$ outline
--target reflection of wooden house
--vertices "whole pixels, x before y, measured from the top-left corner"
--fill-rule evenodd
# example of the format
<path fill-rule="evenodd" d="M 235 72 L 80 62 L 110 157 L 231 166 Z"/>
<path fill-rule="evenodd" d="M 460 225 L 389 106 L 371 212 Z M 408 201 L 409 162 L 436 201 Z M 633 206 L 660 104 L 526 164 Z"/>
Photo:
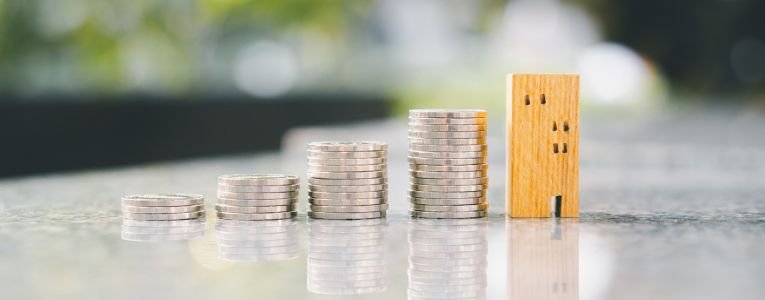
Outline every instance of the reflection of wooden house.
<path fill-rule="evenodd" d="M 578 217 L 579 196 L 578 183 L 579 119 L 579 75 L 510 74 L 507 80 L 507 157 L 508 163 L 507 174 L 508 178 L 507 209 L 510 217 L 549 217 L 553 215 L 560 217 Z"/>
<path fill-rule="evenodd" d="M 507 225 L 509 259 L 508 260 L 509 299 L 578 299 L 579 285 L 579 272 L 578 261 L 579 237 L 577 220 L 558 219 L 554 221 L 544 220 L 508 220 Z"/>

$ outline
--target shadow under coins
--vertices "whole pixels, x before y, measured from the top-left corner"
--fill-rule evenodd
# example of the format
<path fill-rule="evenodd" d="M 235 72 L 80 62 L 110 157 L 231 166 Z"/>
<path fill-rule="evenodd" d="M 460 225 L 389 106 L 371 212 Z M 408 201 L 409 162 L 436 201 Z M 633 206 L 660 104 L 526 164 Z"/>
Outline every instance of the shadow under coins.
<path fill-rule="evenodd" d="M 205 233 L 205 218 L 198 219 L 183 220 L 167 221 L 140 221 L 124 219 L 121 228 L 121 239 L 128 241 L 146 242 L 157 241 L 190 240 L 203 237 Z"/>
<path fill-rule="evenodd" d="M 508 299 L 579 299 L 579 237 L 578 220 L 574 219 L 509 219 L 506 223 L 508 247 Z"/>
<path fill-rule="evenodd" d="M 218 219 L 215 225 L 216 240 L 218 247 L 219 257 L 223 260 L 239 262 L 253 262 L 290 260 L 298 258 L 300 254 L 298 229 L 297 222 L 292 219 L 257 221 L 242 221 Z"/>
<path fill-rule="evenodd" d="M 307 257 L 307 291 L 317 294 L 332 295 L 355 295 L 385 292 L 387 285 L 385 258 L 385 235 L 387 228 L 387 222 L 385 218 L 379 219 L 351 220 L 326 220 L 312 219 L 308 221 L 309 229 L 309 249 Z"/>
<path fill-rule="evenodd" d="M 408 299 L 487 299 L 487 263 L 488 245 L 486 235 L 488 221 L 484 218 L 476 219 L 411 219 L 408 236 L 409 248 L 408 293 Z"/>

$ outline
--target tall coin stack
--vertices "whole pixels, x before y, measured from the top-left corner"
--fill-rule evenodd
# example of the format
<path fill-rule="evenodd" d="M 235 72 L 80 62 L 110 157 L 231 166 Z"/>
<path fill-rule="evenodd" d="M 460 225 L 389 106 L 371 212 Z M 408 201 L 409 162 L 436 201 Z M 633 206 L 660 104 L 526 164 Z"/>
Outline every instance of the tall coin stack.
<path fill-rule="evenodd" d="M 487 169 L 486 120 L 487 114 L 486 110 L 464 109 L 414 109 L 409 111 L 409 128 L 410 216 L 424 218 L 472 218 L 483 217 L 487 215 L 486 189 L 488 184 Z"/>
<path fill-rule="evenodd" d="M 299 177 L 277 174 L 234 174 L 232 175 L 221 175 L 218 179 L 218 201 L 216 205 L 217 215 L 219 219 L 246 221 L 254 221 L 288 219 L 296 216 L 296 208 L 299 186 Z"/>
<path fill-rule="evenodd" d="M 121 198 L 123 215 L 124 219 L 139 221 L 167 221 L 193 219 L 199 218 L 205 216 L 204 199 L 203 195 L 189 194 L 142 194 L 140 195 L 126 195 Z"/>
<path fill-rule="evenodd" d="M 385 217 L 387 209 L 387 144 L 382 142 L 316 142 L 308 144 L 308 174 L 310 210 L 307 216 L 317 219 L 368 219 Z"/>

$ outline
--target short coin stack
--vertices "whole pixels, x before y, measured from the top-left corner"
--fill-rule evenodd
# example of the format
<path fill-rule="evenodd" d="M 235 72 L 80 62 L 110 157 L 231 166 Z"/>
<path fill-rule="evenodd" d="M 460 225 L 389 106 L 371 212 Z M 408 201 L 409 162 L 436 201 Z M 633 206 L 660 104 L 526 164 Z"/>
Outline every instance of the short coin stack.
<path fill-rule="evenodd" d="M 317 219 L 365 219 L 385 217 L 387 209 L 387 144 L 382 142 L 316 142 L 308 144 L 308 174 L 310 210 L 307 216 Z"/>
<path fill-rule="evenodd" d="M 288 219 L 296 216 L 296 208 L 299 186 L 299 177 L 277 174 L 234 174 L 232 175 L 221 175 L 218 179 L 218 200 L 216 205 L 217 215 L 219 219 L 246 221 L 255 221 Z"/>
<path fill-rule="evenodd" d="M 121 198 L 123 215 L 124 219 L 139 221 L 165 221 L 194 219 L 205 216 L 204 199 L 203 195 L 189 194 L 142 194 L 138 195 L 126 195 Z"/>
<path fill-rule="evenodd" d="M 410 216 L 422 218 L 474 218 L 486 216 L 488 207 L 486 200 L 487 179 L 486 111 L 470 109 L 415 109 L 409 111 L 409 145 L 410 187 L 409 194 L 411 206 Z"/>

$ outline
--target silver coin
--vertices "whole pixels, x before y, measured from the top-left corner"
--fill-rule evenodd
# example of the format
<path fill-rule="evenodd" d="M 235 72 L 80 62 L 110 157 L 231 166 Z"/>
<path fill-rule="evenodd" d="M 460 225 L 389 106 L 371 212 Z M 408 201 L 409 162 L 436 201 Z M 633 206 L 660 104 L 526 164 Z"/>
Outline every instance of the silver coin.
<path fill-rule="evenodd" d="M 309 164 L 308 167 L 309 172 L 363 172 L 378 171 L 382 171 L 386 170 L 387 164 L 369 165 L 356 165 L 342 166 L 338 166 L 330 165 L 332 166 L 322 165 L 317 165 Z"/>
<path fill-rule="evenodd" d="M 218 190 L 217 194 L 218 198 L 232 199 L 243 200 L 262 200 L 279 199 L 294 198 L 298 196 L 298 191 L 289 192 L 259 193 L 232 192 L 222 191 Z"/>
<path fill-rule="evenodd" d="M 410 209 L 416 211 L 423 211 L 446 212 L 451 212 L 474 211 L 484 211 L 489 208 L 487 203 L 480 203 L 482 204 L 460 205 L 433 205 L 415 204 L 411 204 Z"/>
<path fill-rule="evenodd" d="M 487 177 L 475 178 L 453 179 L 424 178 L 410 177 L 410 184 L 427 185 L 437 185 L 441 186 L 446 185 L 487 185 L 489 181 Z"/>
<path fill-rule="evenodd" d="M 146 207 L 132 206 L 126 205 L 122 205 L 122 212 L 135 213 L 150 213 L 148 214 L 157 213 L 180 213 L 195 212 L 200 211 L 204 209 L 204 205 L 175 206 L 159 207 L 160 206 Z"/>
<path fill-rule="evenodd" d="M 309 190 L 319 192 L 339 192 L 343 193 L 354 192 L 369 192 L 382 191 L 387 190 L 388 187 L 387 184 L 383 184 L 379 185 L 368 185 L 346 186 L 331 186 L 313 185 L 309 185 Z"/>
<path fill-rule="evenodd" d="M 388 183 L 386 178 L 353 179 L 325 179 L 308 177 L 308 183 L 312 185 L 333 186 L 353 186 L 372 185 L 376 185 Z"/>
<path fill-rule="evenodd" d="M 462 198 L 440 198 L 442 199 L 427 198 L 409 197 L 410 202 L 413 204 L 438 205 L 466 205 L 486 203 L 486 197 Z"/>
<path fill-rule="evenodd" d="M 414 144 L 409 144 L 409 150 L 429 152 L 487 152 L 487 145 L 436 145 Z M 449 158 L 448 156 L 443 158 Z"/>
<path fill-rule="evenodd" d="M 487 189 L 487 185 L 452 185 L 454 186 L 446 185 L 410 185 L 410 190 L 421 191 L 444 192 L 464 192 L 483 191 Z"/>
<path fill-rule="evenodd" d="M 410 216 L 420 218 L 439 218 L 452 219 L 473 218 L 477 218 L 484 217 L 487 215 L 486 211 L 457 212 L 441 212 L 419 211 L 415 211 L 409 210 Z"/>
<path fill-rule="evenodd" d="M 347 199 L 339 200 L 325 199 L 321 199 L 309 198 L 309 203 L 314 205 L 325 206 L 363 206 L 383 204 L 387 203 L 387 199 L 383 197 L 378 198 L 360 199 Z"/>
<path fill-rule="evenodd" d="M 318 151 L 336 151 L 340 152 L 361 151 L 383 151 L 387 149 L 387 143 L 384 142 L 372 141 L 348 142 L 344 141 L 323 141 L 321 142 L 313 142 L 308 144 L 308 149 Z"/>
<path fill-rule="evenodd" d="M 486 151 L 469 152 L 435 152 L 423 151 L 409 150 L 409 157 L 429 158 L 444 159 L 455 159 L 478 158 L 484 158 L 488 155 Z"/>
<path fill-rule="evenodd" d="M 308 150 L 308 159 L 352 159 L 375 158 L 385 158 L 387 154 L 387 151 L 364 151 L 346 152 L 316 151 Z"/>
<path fill-rule="evenodd" d="M 410 176 L 421 178 L 446 178 L 450 179 L 461 178 L 475 178 L 486 177 L 487 171 L 477 171 L 455 172 L 438 172 L 416 171 L 410 171 Z"/>
<path fill-rule="evenodd" d="M 466 159 L 445 159 L 425 158 L 408 156 L 408 161 L 412 164 L 437 165 L 471 165 L 482 164 L 486 163 L 486 157 Z"/>
<path fill-rule="evenodd" d="M 376 212 L 354 213 L 339 213 L 319 212 L 309 211 L 307 215 L 311 218 L 320 219 L 341 219 L 345 220 L 362 219 L 378 218 L 385 217 L 386 213 L 383 211 Z"/>
<path fill-rule="evenodd" d="M 222 175 L 218 177 L 218 183 L 226 185 L 246 185 L 250 186 L 257 185 L 294 185 L 299 183 L 299 178 L 295 176 L 279 174 L 229 174 L 227 175 Z"/>
<path fill-rule="evenodd" d="M 480 109 L 410 109 L 409 112 L 409 117 L 412 118 L 487 118 L 487 111 Z"/>
<path fill-rule="evenodd" d="M 441 139 L 435 138 L 431 139 L 419 138 L 409 138 L 408 140 L 410 145 L 455 145 L 453 146 L 462 145 L 486 145 L 486 138 L 477 138 L 455 139 Z"/>
<path fill-rule="evenodd" d="M 309 197 L 317 199 L 334 199 L 338 200 L 355 199 L 383 198 L 387 196 L 387 192 L 385 191 L 366 192 L 348 193 L 322 192 L 309 191 Z"/>
<path fill-rule="evenodd" d="M 415 131 L 409 130 L 408 134 L 409 138 L 435 139 L 459 139 L 482 138 L 487 136 L 486 131 L 478 131 L 450 132 L 446 131 L 442 132 L 420 131 Z"/>
<path fill-rule="evenodd" d="M 129 206 L 138 206 L 142 207 L 149 206 L 179 206 L 200 205 L 204 203 L 204 198 L 202 195 L 192 194 L 183 194 L 180 193 L 176 194 L 140 194 L 128 195 L 121 197 L 122 204 Z"/>
<path fill-rule="evenodd" d="M 486 131 L 487 127 L 485 124 L 481 125 L 466 125 L 456 124 L 434 125 L 425 125 L 413 123 L 409 123 L 408 126 L 409 130 L 416 131 L 422 131 L 445 132 L 463 132 L 482 131 Z"/>
<path fill-rule="evenodd" d="M 411 197 L 422 198 L 448 199 L 463 198 L 475 198 L 486 197 L 486 191 L 462 192 L 436 192 L 414 191 L 409 190 L 409 194 Z"/>
<path fill-rule="evenodd" d="M 299 190 L 299 184 L 289 185 L 276 185 L 272 186 L 262 185 L 249 186 L 243 185 L 236 185 L 218 184 L 218 191 L 230 192 L 245 193 L 273 193 L 277 192 L 279 193 L 295 191 Z"/>
<path fill-rule="evenodd" d="M 382 157 L 376 158 L 352 158 L 338 159 L 320 158 L 308 157 L 308 165 L 334 166 L 340 166 L 363 165 L 375 165 L 386 164 L 387 162 L 386 158 Z"/>
<path fill-rule="evenodd" d="M 123 217 L 126 219 L 144 221 L 154 221 L 177 220 L 181 220 L 198 218 L 206 214 L 204 210 L 202 211 L 183 213 L 131 213 L 123 212 Z"/>
<path fill-rule="evenodd" d="M 434 165 L 410 164 L 409 167 L 410 170 L 420 171 L 435 172 L 455 172 L 478 171 L 483 171 L 488 169 L 488 164 L 468 165 L 452 166 L 446 165 L 442 166 Z"/>
<path fill-rule="evenodd" d="M 387 172 L 383 171 L 359 172 L 324 172 L 308 171 L 308 176 L 313 178 L 330 179 L 355 179 L 378 178 L 383 178 L 387 177 Z"/>
<path fill-rule="evenodd" d="M 223 205 L 244 207 L 267 206 L 274 206 L 295 205 L 297 202 L 297 198 L 274 199 L 262 200 L 250 200 L 230 199 L 218 197 L 217 203 Z"/>
<path fill-rule="evenodd" d="M 310 207 L 311 211 L 318 212 L 332 212 L 343 213 L 366 212 L 373 212 L 384 211 L 388 209 L 388 204 L 380 204 L 378 205 L 367 205 L 359 206 L 361 205 L 341 206 L 337 206 L 333 205 L 327 206 L 311 205 Z"/>
<path fill-rule="evenodd" d="M 264 213 L 259 213 L 247 214 L 237 213 L 217 212 L 217 217 L 221 219 L 236 220 L 258 221 L 263 220 L 267 220 L 288 219 L 296 216 L 298 212 L 292 211 L 290 212 Z"/>
<path fill-rule="evenodd" d="M 437 118 L 415 117 L 409 117 L 409 124 L 428 125 L 484 125 L 488 122 L 486 118 Z"/>
<path fill-rule="evenodd" d="M 244 206 L 246 207 L 238 206 L 234 206 L 219 204 L 215 205 L 216 210 L 221 212 L 240 213 L 265 213 L 284 212 L 295 211 L 295 205 L 273 206 Z"/>

